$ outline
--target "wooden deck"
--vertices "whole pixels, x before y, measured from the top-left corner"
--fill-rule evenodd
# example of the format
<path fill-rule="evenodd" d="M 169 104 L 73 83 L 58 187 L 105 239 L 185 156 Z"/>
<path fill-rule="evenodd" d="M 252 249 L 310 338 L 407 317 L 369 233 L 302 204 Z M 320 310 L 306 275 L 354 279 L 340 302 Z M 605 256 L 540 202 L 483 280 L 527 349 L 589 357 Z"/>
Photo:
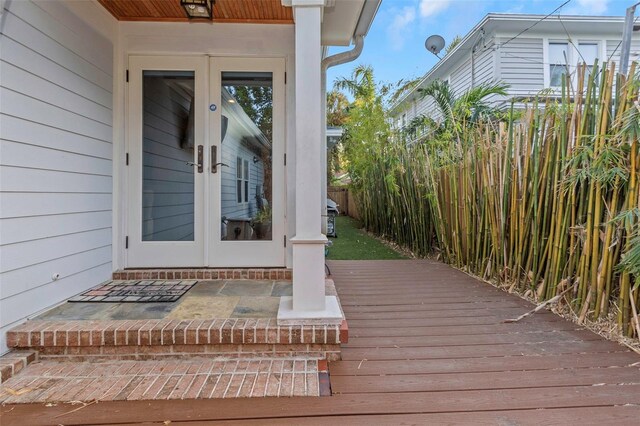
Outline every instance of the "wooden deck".
<path fill-rule="evenodd" d="M 510 425 L 533 424 L 637 424 L 640 414 L 640 356 L 615 343 L 606 340 L 548 312 L 542 312 L 511 325 L 503 322 L 531 309 L 531 305 L 439 263 L 415 260 L 397 261 L 333 261 L 330 265 L 349 324 L 350 340 L 343 350 L 343 361 L 329 364 L 333 396 L 314 398 L 271 398 L 244 400 L 209 400 L 97 403 L 70 413 L 79 406 L 16 405 L 2 407 L 2 425 L 73 424 L 118 424 L 161 423 L 170 419 L 172 425 L 193 424 L 214 420 L 227 424 L 329 424 L 333 425 L 412 424 L 493 424 Z"/>

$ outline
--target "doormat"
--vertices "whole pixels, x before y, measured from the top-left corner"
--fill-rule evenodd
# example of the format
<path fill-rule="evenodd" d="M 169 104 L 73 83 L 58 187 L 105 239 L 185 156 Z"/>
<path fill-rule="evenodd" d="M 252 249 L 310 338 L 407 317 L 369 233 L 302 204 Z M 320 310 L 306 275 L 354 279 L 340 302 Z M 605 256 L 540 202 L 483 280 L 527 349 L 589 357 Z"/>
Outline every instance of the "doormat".
<path fill-rule="evenodd" d="M 126 302 L 142 303 L 149 302 L 173 302 L 177 300 L 182 296 L 198 282 L 194 280 L 128 280 L 126 281 L 108 281 L 81 294 L 70 299 L 69 302 L 109 302 L 113 303 Z"/>

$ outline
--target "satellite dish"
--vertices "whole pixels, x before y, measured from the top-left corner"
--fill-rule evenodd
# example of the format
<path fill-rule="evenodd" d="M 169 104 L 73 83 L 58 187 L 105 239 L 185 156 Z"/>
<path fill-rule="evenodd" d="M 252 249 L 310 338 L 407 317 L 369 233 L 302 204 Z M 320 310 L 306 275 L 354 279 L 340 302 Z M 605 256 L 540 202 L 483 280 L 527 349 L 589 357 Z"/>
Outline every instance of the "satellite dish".
<path fill-rule="evenodd" d="M 439 35 L 432 35 L 426 39 L 425 43 L 425 47 L 428 51 L 437 56 L 444 47 L 445 45 L 445 41 L 443 37 Z"/>

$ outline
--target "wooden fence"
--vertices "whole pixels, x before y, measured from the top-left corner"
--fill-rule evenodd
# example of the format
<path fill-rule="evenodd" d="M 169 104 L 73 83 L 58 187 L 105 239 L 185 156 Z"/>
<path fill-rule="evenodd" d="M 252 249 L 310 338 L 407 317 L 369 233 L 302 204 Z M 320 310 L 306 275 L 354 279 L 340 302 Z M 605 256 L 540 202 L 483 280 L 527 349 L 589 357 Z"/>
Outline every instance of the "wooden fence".
<path fill-rule="evenodd" d="M 359 215 L 358 212 L 353 195 L 350 192 L 349 188 L 347 187 L 329 186 L 327 189 L 327 196 L 338 204 L 338 208 L 341 215 L 346 215 L 354 218 L 359 219 Z"/>

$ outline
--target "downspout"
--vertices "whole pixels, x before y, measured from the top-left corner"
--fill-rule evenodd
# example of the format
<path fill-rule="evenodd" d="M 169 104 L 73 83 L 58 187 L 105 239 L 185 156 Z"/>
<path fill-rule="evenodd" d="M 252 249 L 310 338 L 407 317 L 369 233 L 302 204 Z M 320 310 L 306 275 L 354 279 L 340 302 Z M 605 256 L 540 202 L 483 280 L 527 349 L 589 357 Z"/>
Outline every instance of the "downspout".
<path fill-rule="evenodd" d="M 485 35 L 484 29 L 480 28 L 480 36 L 479 38 L 473 46 L 471 50 L 471 88 L 475 88 L 475 56 L 476 50 L 480 43 L 484 43 Z"/>
<path fill-rule="evenodd" d="M 322 157 L 323 167 L 321 167 L 322 174 L 321 179 L 322 185 L 321 198 L 322 230 L 322 234 L 326 235 L 327 229 L 327 219 L 326 215 L 327 203 L 327 145 L 326 130 L 327 126 L 326 111 L 326 94 L 327 90 L 326 85 L 326 72 L 328 68 L 353 61 L 359 57 L 364 47 L 364 35 L 356 35 L 353 49 L 330 56 L 323 59 L 321 65 L 321 80 L 322 102 L 321 110 L 322 112 L 321 122 L 322 142 L 324 155 Z"/>
<path fill-rule="evenodd" d="M 350 62 L 358 58 L 363 50 L 364 44 L 364 35 L 355 36 L 355 43 L 353 49 L 330 56 L 327 57 L 322 60 L 322 72 L 325 73 L 328 68 Z"/>

